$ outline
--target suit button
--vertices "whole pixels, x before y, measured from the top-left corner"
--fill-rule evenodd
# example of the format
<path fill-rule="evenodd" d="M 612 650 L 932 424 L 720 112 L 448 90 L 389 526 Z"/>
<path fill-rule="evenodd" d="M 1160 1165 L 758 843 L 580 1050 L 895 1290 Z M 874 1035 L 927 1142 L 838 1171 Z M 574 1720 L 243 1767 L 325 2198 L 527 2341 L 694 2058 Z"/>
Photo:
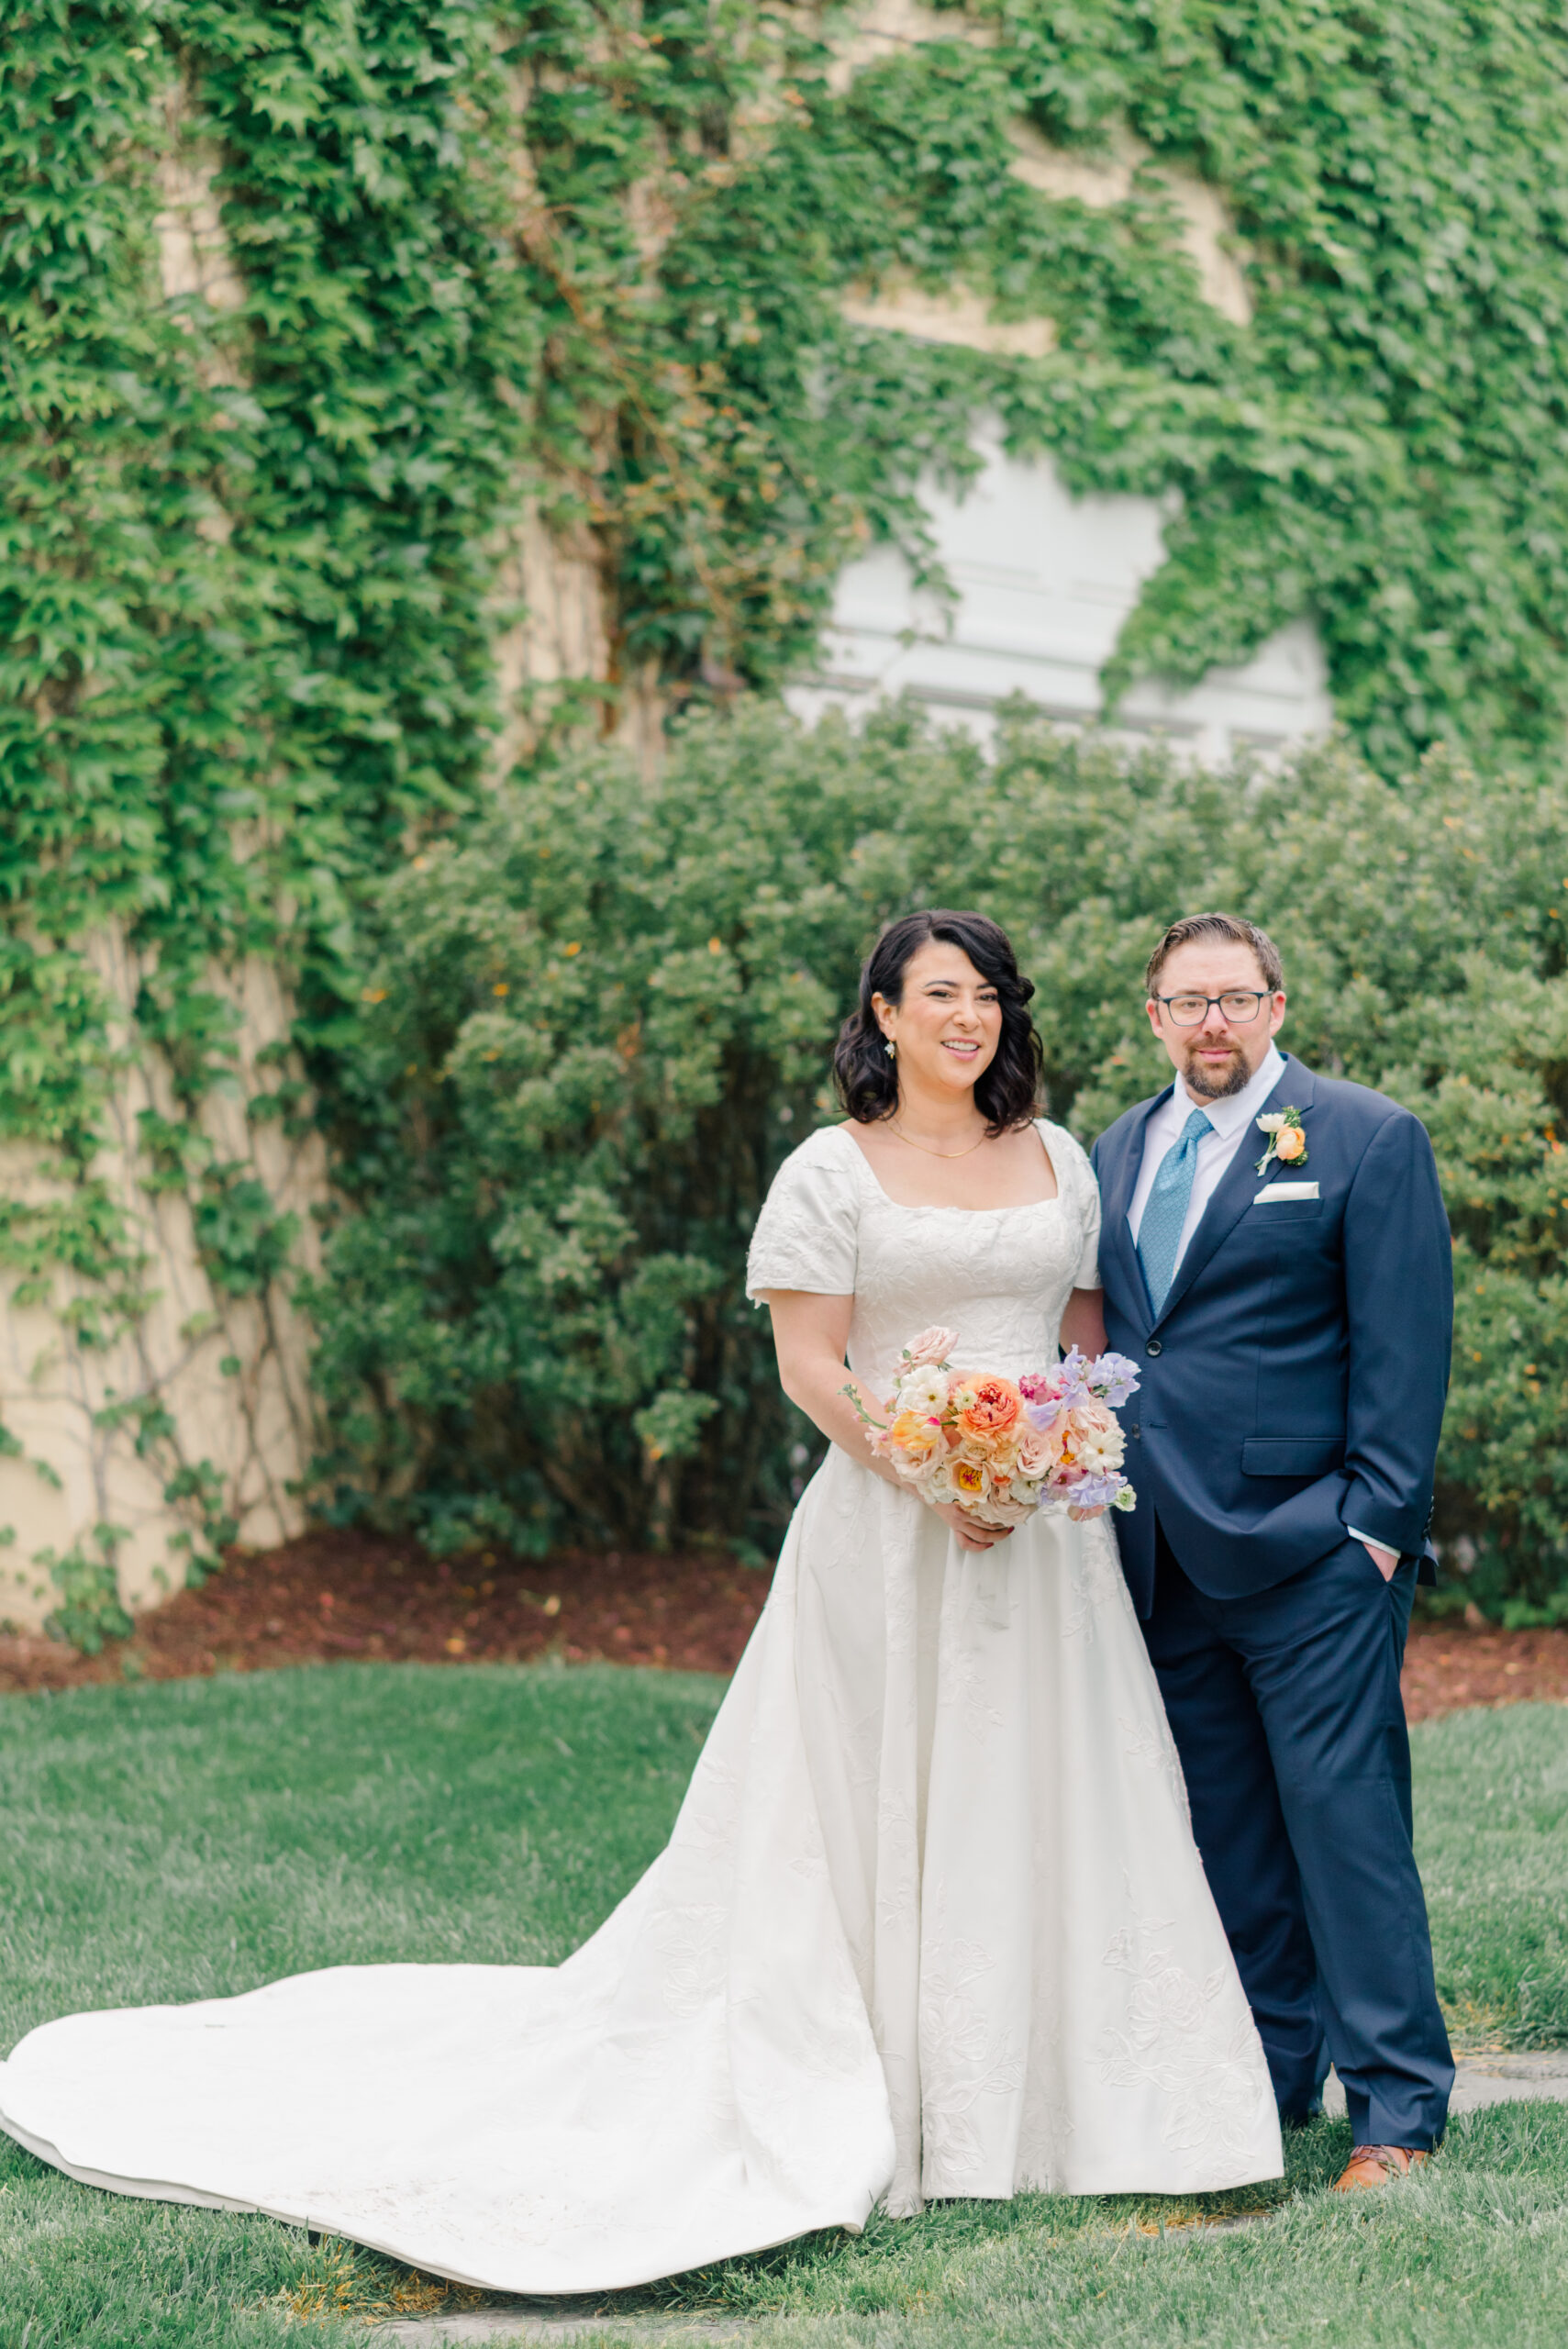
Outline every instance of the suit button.
<path fill-rule="evenodd" d="M 1129 1432 L 1130 1436 L 1135 1440 L 1140 1439 L 1141 1431 L 1140 1423 L 1134 1423 L 1130 1426 Z"/>
<path fill-rule="evenodd" d="M 1162 1341 L 1156 1338 L 1151 1338 L 1146 1344 L 1146 1354 L 1151 1357 L 1157 1357 L 1162 1353 Z"/>

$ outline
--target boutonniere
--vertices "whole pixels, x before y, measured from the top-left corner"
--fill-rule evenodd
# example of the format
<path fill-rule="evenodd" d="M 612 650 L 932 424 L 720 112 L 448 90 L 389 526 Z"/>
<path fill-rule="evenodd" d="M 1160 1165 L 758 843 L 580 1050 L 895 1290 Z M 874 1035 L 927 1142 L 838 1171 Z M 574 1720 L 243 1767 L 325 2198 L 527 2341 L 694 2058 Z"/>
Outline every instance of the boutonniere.
<path fill-rule="evenodd" d="M 1257 1128 L 1270 1138 L 1267 1145 L 1254 1170 L 1259 1176 L 1262 1175 L 1272 1160 L 1286 1165 L 1300 1166 L 1307 1163 L 1307 1148 L 1299 1111 L 1294 1107 L 1288 1107 L 1282 1111 L 1262 1114 L 1256 1120 Z"/>

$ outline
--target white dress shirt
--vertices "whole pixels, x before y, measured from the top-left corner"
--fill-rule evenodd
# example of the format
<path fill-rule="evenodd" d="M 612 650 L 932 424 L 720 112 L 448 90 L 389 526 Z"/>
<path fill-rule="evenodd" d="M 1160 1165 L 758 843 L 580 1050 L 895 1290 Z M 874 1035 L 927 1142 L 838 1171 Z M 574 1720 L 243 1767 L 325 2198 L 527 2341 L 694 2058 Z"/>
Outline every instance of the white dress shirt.
<path fill-rule="evenodd" d="M 1248 1133 L 1255 1135 L 1260 1157 L 1267 1141 L 1252 1123 L 1284 1072 L 1284 1058 L 1273 1044 L 1242 1091 L 1217 1100 L 1196 1100 L 1178 1076 L 1169 1099 L 1151 1116 L 1145 1132 L 1143 1156 L 1127 1218 L 1135 1249 L 1143 1214 L 1158 1167 L 1179 1137 L 1195 1108 L 1203 1109 L 1214 1130 L 1200 1139 L 1191 1195 L 1178 1242 L 1173 1275 L 1180 1264 L 1207 1205 Z M 1345 1530 L 1370 1549 L 1378 1548 L 1370 1536 L 1351 1525 Z"/>
<path fill-rule="evenodd" d="M 1214 1100 L 1195 1099 L 1178 1076 L 1169 1099 L 1151 1116 L 1146 1128 L 1142 1161 L 1127 1216 L 1135 1248 L 1148 1197 L 1159 1167 L 1170 1148 L 1175 1144 L 1194 1110 L 1200 1109 L 1209 1118 L 1213 1130 L 1199 1140 L 1193 1185 L 1172 1271 L 1178 1269 L 1206 1207 L 1248 1133 L 1255 1136 L 1257 1155 L 1262 1155 L 1268 1141 L 1252 1123 L 1284 1073 L 1284 1058 L 1272 1042 L 1264 1058 L 1241 1092 Z"/>

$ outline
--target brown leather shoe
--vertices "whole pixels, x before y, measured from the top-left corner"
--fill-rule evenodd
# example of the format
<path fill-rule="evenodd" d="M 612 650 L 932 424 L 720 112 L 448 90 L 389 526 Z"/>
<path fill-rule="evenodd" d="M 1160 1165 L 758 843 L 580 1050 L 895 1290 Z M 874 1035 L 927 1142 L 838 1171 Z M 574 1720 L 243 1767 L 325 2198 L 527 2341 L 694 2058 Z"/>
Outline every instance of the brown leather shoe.
<path fill-rule="evenodd" d="M 1354 2145 L 1351 2161 L 1333 2189 L 1341 2192 L 1380 2188 L 1386 2186 L 1392 2176 L 1406 2175 L 1414 2167 L 1428 2163 L 1431 2157 L 1429 2151 L 1387 2145 Z"/>

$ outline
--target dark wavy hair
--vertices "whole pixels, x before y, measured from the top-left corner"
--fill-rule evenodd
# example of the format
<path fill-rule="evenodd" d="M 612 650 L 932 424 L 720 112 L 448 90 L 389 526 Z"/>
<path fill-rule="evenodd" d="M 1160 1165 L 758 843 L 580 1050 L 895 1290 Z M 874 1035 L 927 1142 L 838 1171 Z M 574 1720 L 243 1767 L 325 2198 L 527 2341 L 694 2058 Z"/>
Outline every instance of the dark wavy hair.
<path fill-rule="evenodd" d="M 915 952 L 930 939 L 956 945 L 997 992 L 1003 1017 L 996 1054 L 976 1083 L 973 1096 L 993 1137 L 1025 1123 L 1037 1113 L 1042 1094 L 1043 1050 L 1027 1008 L 1035 988 L 1019 972 L 1010 941 L 1001 928 L 978 912 L 939 910 L 917 911 L 886 926 L 862 970 L 858 1008 L 842 1024 L 834 1056 L 834 1081 L 846 1114 L 858 1122 L 875 1122 L 892 1116 L 899 1099 L 896 1071 L 871 1004 L 876 993 L 891 1004 L 900 1003 L 906 968 Z"/>

